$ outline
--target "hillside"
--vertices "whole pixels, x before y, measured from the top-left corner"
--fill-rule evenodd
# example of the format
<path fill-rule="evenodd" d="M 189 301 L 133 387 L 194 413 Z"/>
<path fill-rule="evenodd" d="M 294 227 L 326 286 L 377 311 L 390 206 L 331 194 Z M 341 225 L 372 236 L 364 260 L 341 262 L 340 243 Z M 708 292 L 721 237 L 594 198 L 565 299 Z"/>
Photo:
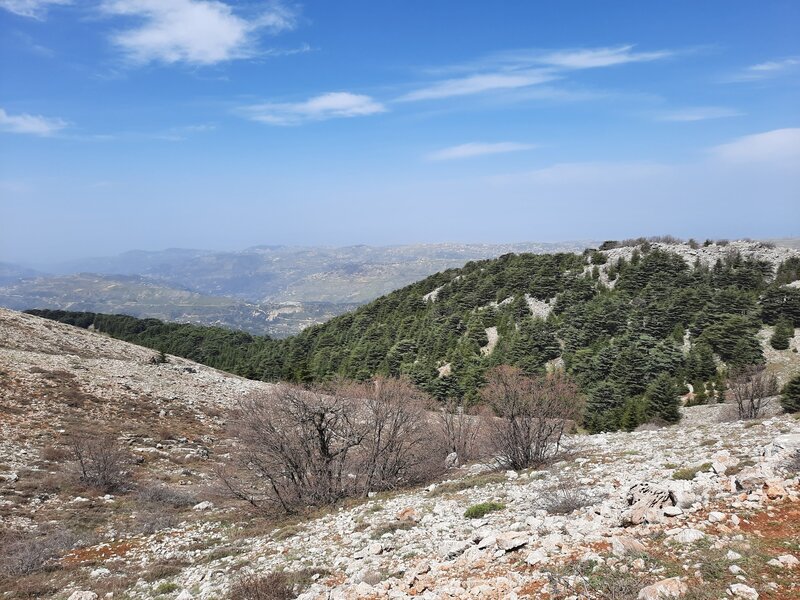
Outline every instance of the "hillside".
<path fill-rule="evenodd" d="M 608 415 L 594 425 L 599 428 L 616 428 L 636 411 L 636 399 L 662 371 L 679 380 L 713 388 L 720 361 L 730 368 L 764 362 L 758 332 L 784 318 L 800 322 L 800 290 L 792 284 L 798 279 L 800 252 L 746 241 L 694 248 L 684 244 L 647 243 L 577 254 L 507 255 L 495 260 L 473 262 L 460 269 L 448 270 L 390 294 L 352 312 L 268 348 L 273 352 L 261 360 L 257 369 L 266 379 L 321 380 L 334 376 L 361 379 L 377 374 L 406 375 L 437 398 L 454 397 L 475 400 L 486 370 L 498 364 L 512 364 L 530 373 L 543 372 L 549 364 L 563 363 L 590 397 L 590 411 Z"/>
<path fill-rule="evenodd" d="M 798 534 L 800 421 L 771 409 L 768 418 L 744 423 L 726 419 L 727 404 L 684 408 L 680 425 L 640 432 L 566 436 L 563 455 L 541 470 L 489 472 L 490 464 L 473 464 L 454 469 L 429 487 L 392 491 L 289 519 L 255 515 L 241 502 L 221 494 L 214 472 L 231 450 L 225 412 L 246 394 L 271 389 L 271 385 L 237 378 L 173 356 L 164 364 L 152 364 L 154 352 L 89 331 L 0 309 L 0 569 L 0 589 L 10 598 L 32 597 L 87 600 L 113 593 L 113 597 L 208 600 L 229 597 L 231 587 L 275 571 L 298 574 L 303 600 L 402 598 L 657 598 L 659 591 L 676 589 L 690 598 L 795 598 L 800 590 Z M 74 483 L 66 444 L 81 427 L 118 437 L 136 457 L 134 491 L 107 494 Z M 468 507 L 487 502 L 499 503 L 501 509 L 474 520 L 463 516 Z"/>
<path fill-rule="evenodd" d="M 336 304 L 312 302 L 252 303 L 222 295 L 205 294 L 135 275 L 102 275 L 80 273 L 75 275 L 23 277 L 0 286 L 0 305 L 16 310 L 36 308 L 125 314 L 137 317 L 158 319 L 171 322 L 200 324 L 242 330 L 257 335 L 284 337 L 294 334 L 311 325 L 323 322 L 339 314 L 355 308 L 357 304 Z"/>
<path fill-rule="evenodd" d="M 476 401 L 486 371 L 499 364 L 515 365 L 531 375 L 562 363 L 590 399 L 585 424 L 594 431 L 633 428 L 642 421 L 642 396 L 662 372 L 681 384 L 689 384 L 713 398 L 723 386 L 721 376 L 746 365 L 763 364 L 773 326 L 780 321 L 800 322 L 800 290 L 797 286 L 800 252 L 748 241 L 698 247 L 654 242 L 573 254 L 511 254 L 439 273 L 291 338 L 277 341 L 232 336 L 220 345 L 218 332 L 208 332 L 224 361 L 212 356 L 212 365 L 254 378 L 308 382 L 341 377 L 364 380 L 376 375 L 405 376 L 438 399 L 452 397 L 470 403 Z M 175 332 L 159 332 L 157 324 L 111 323 L 105 316 L 93 326 L 124 339 L 204 361 L 202 354 L 186 354 L 205 345 L 195 343 L 187 351 Z M 775 351 L 785 366 L 775 372 L 783 383 L 797 364 L 797 337 L 783 350 Z M 54 314 L 53 318 L 88 326 L 95 318 Z"/>
<path fill-rule="evenodd" d="M 460 266 L 470 260 L 494 257 L 509 252 L 581 251 L 589 242 L 484 244 L 423 244 L 403 246 L 302 247 L 260 246 L 237 252 L 217 252 L 181 249 L 148 252 L 132 251 L 116 256 L 73 261 L 42 266 L 39 272 L 9 264 L 0 264 L 0 306 L 20 310 L 39 308 L 128 314 L 133 316 L 241 329 L 252 334 L 286 337 L 314 324 L 321 323 L 391 291 L 445 269 Z"/>

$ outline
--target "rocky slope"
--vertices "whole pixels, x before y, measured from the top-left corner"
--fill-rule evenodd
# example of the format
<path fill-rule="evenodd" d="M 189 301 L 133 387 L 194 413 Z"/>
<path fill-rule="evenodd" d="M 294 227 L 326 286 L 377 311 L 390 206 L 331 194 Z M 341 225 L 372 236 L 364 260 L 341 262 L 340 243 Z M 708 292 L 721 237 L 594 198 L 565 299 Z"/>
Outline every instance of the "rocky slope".
<path fill-rule="evenodd" d="M 87 331 L 0 309 L 0 530 L 38 540 L 48 528 L 66 527 L 78 533 L 72 549 L 49 558 L 46 568 L 0 580 L 7 597 L 199 599 L 224 598 L 232 586 L 253 574 L 287 571 L 307 575 L 302 599 L 397 598 L 658 598 L 660 593 L 696 598 L 797 598 L 800 593 L 800 487 L 800 420 L 774 407 L 768 418 L 746 422 L 731 420 L 726 404 L 685 409 L 679 426 L 629 433 L 569 436 L 562 456 L 545 470 L 493 473 L 488 465 L 471 465 L 450 471 L 447 479 L 426 488 L 386 493 L 300 518 L 280 521 L 253 515 L 218 491 L 213 470 L 229 448 L 224 426 L 224 410 L 239 398 L 270 385 L 244 380 L 172 356 L 168 364 L 151 364 L 153 352 Z M 83 426 L 122 437 L 136 456 L 139 492 L 113 496 L 66 484 L 66 457 L 57 451 L 66 436 Z M 469 507 L 492 501 L 497 509 L 473 520 L 464 516 Z M 172 494 L 166 502 L 151 491 L 155 486 Z"/>

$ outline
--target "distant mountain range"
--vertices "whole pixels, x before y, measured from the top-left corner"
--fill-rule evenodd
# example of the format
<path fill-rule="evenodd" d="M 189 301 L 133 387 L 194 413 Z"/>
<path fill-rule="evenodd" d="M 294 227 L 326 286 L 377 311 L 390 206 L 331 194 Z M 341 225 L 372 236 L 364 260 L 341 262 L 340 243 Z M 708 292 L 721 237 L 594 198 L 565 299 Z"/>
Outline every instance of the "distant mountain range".
<path fill-rule="evenodd" d="M 389 292 L 449 268 L 460 267 L 470 261 L 523 252 L 542 253 L 580 251 L 597 243 L 588 240 L 555 243 L 485 244 L 428 244 L 376 247 L 371 246 L 323 247 L 258 246 L 237 252 L 218 252 L 190 249 L 169 249 L 161 251 L 131 251 L 116 256 L 85 259 L 44 266 L 34 269 L 0 262 L 0 306 L 15 309 L 45 308 L 127 314 L 166 320 L 225 326 L 277 337 L 285 337 L 315 323 L 320 323 Z"/>

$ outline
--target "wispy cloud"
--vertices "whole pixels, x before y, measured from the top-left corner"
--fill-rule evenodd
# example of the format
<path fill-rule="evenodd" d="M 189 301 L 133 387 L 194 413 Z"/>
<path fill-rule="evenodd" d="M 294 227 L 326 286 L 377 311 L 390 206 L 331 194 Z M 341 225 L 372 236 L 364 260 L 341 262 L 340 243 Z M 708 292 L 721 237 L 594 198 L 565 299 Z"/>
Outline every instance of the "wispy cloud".
<path fill-rule="evenodd" d="M 153 62 L 172 64 L 181 62 L 196 65 L 210 65 L 231 60 L 252 57 L 258 54 L 256 32 L 263 31 L 274 34 L 295 28 L 298 19 L 294 11 L 279 3 L 270 4 L 265 11 L 248 19 L 233 12 L 232 6 L 218 0 L 104 0 L 100 8 L 106 15 L 135 18 L 139 23 L 131 28 L 121 30 L 112 35 L 112 42 L 121 49 L 128 60 L 135 64 L 145 64 Z"/>
<path fill-rule="evenodd" d="M 776 166 L 794 166 L 800 163 L 800 128 L 785 128 L 741 137 L 731 142 L 716 146 L 711 149 L 712 156 L 718 160 L 737 165 L 751 163 L 769 163 Z"/>
<path fill-rule="evenodd" d="M 426 159 L 436 161 L 462 159 L 488 155 L 530 150 L 536 148 L 536 145 L 530 144 L 511 142 L 485 143 L 474 142 L 448 147 L 442 149 L 427 155 Z"/>
<path fill-rule="evenodd" d="M 631 63 L 648 62 L 664 59 L 673 56 L 675 52 L 664 50 L 645 52 L 636 52 L 633 45 L 623 45 L 621 46 L 586 49 L 578 49 L 553 52 L 538 57 L 538 62 L 554 67 L 568 69 L 585 69 L 607 67 Z"/>
<path fill-rule="evenodd" d="M 741 82 L 756 81 L 770 78 L 777 77 L 789 71 L 800 68 L 800 57 L 789 57 L 780 59 L 768 61 L 752 65 L 737 73 L 727 78 L 725 81 L 732 82 Z"/>
<path fill-rule="evenodd" d="M 440 74 L 465 74 L 458 77 L 451 77 L 430 83 L 400 97 L 399 101 L 431 100 L 499 91 L 507 91 L 531 87 L 566 77 L 569 71 L 609 67 L 631 63 L 660 60 L 675 55 L 673 51 L 663 50 L 648 52 L 636 52 L 633 45 L 551 51 L 525 49 L 491 54 L 470 63 L 446 66 L 427 71 Z"/>
<path fill-rule="evenodd" d="M 23 113 L 15 115 L 8 114 L 4 109 L 0 108 L 0 130 L 13 133 L 29 134 L 47 137 L 60 131 L 66 127 L 67 123 L 61 119 L 55 118 L 51 118 Z"/>
<path fill-rule="evenodd" d="M 557 78 L 554 74 L 543 70 L 531 70 L 525 71 L 477 74 L 461 78 L 447 79 L 419 89 L 409 93 L 398 99 L 402 101 L 410 101 L 438 99 L 482 93 L 491 91 L 515 89 L 534 85 L 551 81 Z"/>
<path fill-rule="evenodd" d="M 4 9 L 20 16 L 41 20 L 45 18 L 50 7 L 56 5 L 68 5 L 72 3 L 72 0 L 0 0 L 0 8 Z"/>
<path fill-rule="evenodd" d="M 302 102 L 290 103 L 263 103 L 243 107 L 238 111 L 251 120 L 271 125 L 295 125 L 310 121 L 318 121 L 336 118 L 351 117 L 371 115 L 387 111 L 385 106 L 367 95 L 355 94 L 347 92 L 332 92 L 316 96 Z"/>
<path fill-rule="evenodd" d="M 661 121 L 678 122 L 690 122 L 730 117 L 743 116 L 745 113 L 735 109 L 724 107 L 710 106 L 704 107 L 692 107 L 663 112 L 656 115 L 656 119 Z"/>

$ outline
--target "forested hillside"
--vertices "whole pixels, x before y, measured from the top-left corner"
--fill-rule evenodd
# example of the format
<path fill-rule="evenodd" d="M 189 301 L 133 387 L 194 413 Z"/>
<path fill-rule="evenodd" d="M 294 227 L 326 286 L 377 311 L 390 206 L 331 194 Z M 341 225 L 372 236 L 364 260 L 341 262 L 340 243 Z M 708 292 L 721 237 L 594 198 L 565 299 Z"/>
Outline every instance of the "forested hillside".
<path fill-rule="evenodd" d="M 691 383 L 702 398 L 716 394 L 726 370 L 764 362 L 756 334 L 763 324 L 779 324 L 784 333 L 800 322 L 800 288 L 785 285 L 798 279 L 800 257 L 794 252 L 772 261 L 734 246 L 706 249 L 646 243 L 621 248 L 614 244 L 580 254 L 511 254 L 439 273 L 286 340 L 271 340 L 212 329 L 154 324 L 152 320 L 105 321 L 98 316 L 83 319 L 114 336 L 185 356 L 251 377 L 309 382 L 339 377 L 363 380 L 375 375 L 405 376 L 436 397 L 476 401 L 487 370 L 504 363 L 534 374 L 562 364 L 588 397 L 586 424 L 592 431 L 636 426 L 644 417 L 644 397 L 653 382 Z M 65 316 L 37 313 L 70 323 Z"/>

